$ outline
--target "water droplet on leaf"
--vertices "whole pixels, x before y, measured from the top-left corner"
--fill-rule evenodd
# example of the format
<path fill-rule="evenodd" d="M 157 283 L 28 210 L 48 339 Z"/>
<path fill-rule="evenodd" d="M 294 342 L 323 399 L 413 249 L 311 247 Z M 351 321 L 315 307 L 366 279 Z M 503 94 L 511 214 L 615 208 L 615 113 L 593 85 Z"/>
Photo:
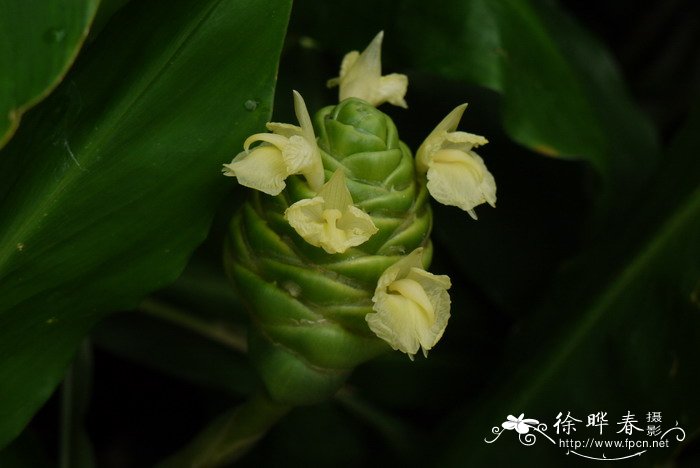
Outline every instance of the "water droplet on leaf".
<path fill-rule="evenodd" d="M 45 41 L 52 43 L 60 43 L 65 39 L 66 33 L 65 29 L 61 28 L 50 28 L 45 32 L 44 37 Z"/>
<path fill-rule="evenodd" d="M 255 111 L 258 105 L 258 102 L 254 100 L 247 100 L 244 104 L 245 109 L 249 111 Z"/>

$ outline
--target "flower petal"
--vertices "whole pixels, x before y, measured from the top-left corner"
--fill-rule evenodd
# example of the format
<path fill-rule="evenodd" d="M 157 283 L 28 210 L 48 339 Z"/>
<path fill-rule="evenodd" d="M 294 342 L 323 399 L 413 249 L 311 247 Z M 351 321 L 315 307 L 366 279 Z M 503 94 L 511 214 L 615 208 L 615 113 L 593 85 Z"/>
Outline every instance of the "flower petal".
<path fill-rule="evenodd" d="M 451 143 L 458 144 L 463 144 L 468 147 L 462 149 L 466 151 L 470 150 L 474 147 L 482 146 L 488 143 L 488 140 L 483 136 L 461 131 L 454 132 L 448 132 L 445 136 L 445 140 Z"/>
<path fill-rule="evenodd" d="M 346 54 L 342 62 L 339 77 L 328 81 L 328 87 L 339 85 L 339 101 L 352 97 L 362 99 L 375 106 L 386 102 L 403 107 L 407 107 L 404 97 L 407 89 L 408 80 L 405 75 L 393 74 L 381 77 L 381 46 L 383 38 L 383 31 L 378 33 L 369 45 L 361 54 L 356 51 Z"/>
<path fill-rule="evenodd" d="M 345 55 L 341 63 L 340 74 L 337 85 L 341 82 L 339 80 L 347 75 L 349 70 L 354 66 L 360 56 L 360 51 L 351 51 Z"/>
<path fill-rule="evenodd" d="M 303 167 L 300 171 L 304 176 L 312 189 L 317 191 L 322 187 L 325 178 L 320 151 L 318 148 L 312 122 L 303 97 L 295 90 L 293 91 L 294 101 L 295 113 L 300 125 L 302 136 L 307 141 L 310 153 L 303 153 L 308 156 L 308 160 L 305 159 Z"/>
<path fill-rule="evenodd" d="M 354 204 L 353 203 L 352 197 L 347 187 L 346 178 L 343 170 L 339 169 L 334 172 L 329 181 L 325 183 L 318 193 L 326 202 L 326 208 L 334 208 L 343 211 L 349 206 Z"/>
<path fill-rule="evenodd" d="M 249 151 L 251 145 L 256 142 L 260 141 L 271 145 L 282 151 L 288 143 L 288 139 L 286 137 L 279 135 L 267 133 L 259 133 L 250 136 L 245 140 L 243 146 L 245 151 Z"/>
<path fill-rule="evenodd" d="M 390 293 L 397 293 L 409 300 L 416 305 L 427 322 L 431 323 L 434 322 L 435 316 L 435 311 L 425 291 L 418 282 L 407 278 L 403 278 L 395 281 L 390 284 L 386 290 Z"/>
<path fill-rule="evenodd" d="M 427 172 L 429 165 L 431 156 L 442 147 L 447 137 L 447 133 L 452 132 L 457 128 L 463 114 L 467 107 L 466 103 L 458 106 L 454 109 L 437 125 L 420 146 L 416 154 L 417 169 L 421 172 Z"/>
<path fill-rule="evenodd" d="M 302 134 L 310 143 L 315 142 L 315 135 L 311 119 L 304 100 L 300 93 L 293 89 L 294 107 L 296 116 L 301 128 Z"/>
<path fill-rule="evenodd" d="M 322 197 L 316 197 L 309 199 L 304 199 L 297 202 L 290 206 L 285 212 L 285 218 L 301 237 L 314 246 L 320 246 L 319 239 L 323 230 L 323 214 L 325 203 Z"/>
<path fill-rule="evenodd" d="M 319 192 L 317 197 L 309 200 L 302 200 L 289 207 L 285 213 L 285 217 L 298 234 L 312 245 L 323 248 L 327 252 L 332 254 L 345 252 L 349 248 L 362 244 L 378 231 L 369 215 L 353 205 L 351 196 L 346 186 L 344 173 L 339 169 L 322 188 Z"/>
<path fill-rule="evenodd" d="M 357 207 L 350 205 L 338 222 L 337 226 L 347 234 L 346 244 L 349 248 L 360 245 L 367 241 L 373 235 L 379 231 L 369 215 Z"/>
<path fill-rule="evenodd" d="M 289 207 L 285 212 L 285 218 L 295 230 L 305 241 L 314 246 L 323 248 L 326 252 L 331 254 L 344 252 L 349 247 L 346 233 L 342 230 L 337 228 L 337 223 L 343 214 L 338 209 L 325 209 L 325 201 L 320 196 L 309 200 L 302 200 Z"/>
<path fill-rule="evenodd" d="M 458 106 L 449 113 L 434 129 L 431 133 L 428 138 L 435 137 L 451 132 L 455 131 L 468 105 L 469 104 L 465 103 Z"/>
<path fill-rule="evenodd" d="M 408 79 L 406 75 L 394 73 L 380 78 L 376 93 L 373 98 L 374 101 L 383 102 L 388 102 L 393 105 L 405 108 L 408 107 L 404 98 L 407 91 Z"/>
<path fill-rule="evenodd" d="M 420 268 L 413 267 L 410 271 L 407 278 L 414 281 L 419 284 L 424 291 L 426 296 L 433 307 L 435 316 L 432 326 L 428 330 L 424 330 L 420 339 L 423 349 L 431 349 L 441 338 L 446 328 L 450 315 L 451 300 L 447 291 L 451 286 L 450 278 L 446 275 L 435 275 Z"/>
<path fill-rule="evenodd" d="M 287 168 L 281 153 L 276 147 L 269 145 L 261 145 L 249 152 L 243 152 L 236 156 L 232 162 L 224 165 L 223 173 L 227 176 L 236 177 L 241 185 L 255 189 L 271 195 L 277 195 L 283 190 L 286 185 L 284 181 L 288 175 Z"/>
<path fill-rule="evenodd" d="M 380 338 L 387 342 L 395 350 L 399 350 L 407 354 L 412 358 L 418 352 L 420 344 L 414 330 L 420 326 L 416 323 L 416 319 L 420 319 L 421 315 L 413 310 L 415 306 L 411 301 L 400 295 L 379 294 L 373 308 L 377 313 L 367 315 L 366 319 L 370 329 Z"/>
<path fill-rule="evenodd" d="M 289 138 L 296 135 L 300 136 L 302 135 L 302 131 L 301 127 L 292 124 L 272 122 L 268 122 L 265 127 L 270 131 L 276 134 Z"/>
<path fill-rule="evenodd" d="M 384 289 L 392 282 L 398 278 L 403 278 L 407 277 L 412 267 L 423 268 L 422 257 L 424 249 L 422 247 L 416 249 L 385 270 L 378 281 L 377 290 Z"/>
<path fill-rule="evenodd" d="M 287 167 L 288 174 L 298 174 L 306 172 L 315 162 L 316 152 L 315 143 L 311 144 L 301 136 L 295 135 L 286 140 L 286 144 L 282 149 L 282 156 Z"/>
<path fill-rule="evenodd" d="M 373 299 L 375 313 L 367 314 L 366 319 L 371 330 L 379 337 L 388 342 L 393 349 L 405 352 L 412 358 L 420 348 L 425 355 L 437 343 L 443 334 L 449 318 L 450 300 L 446 290 L 450 285 L 449 278 L 442 276 L 436 276 L 422 269 L 422 249 L 417 249 L 409 255 L 387 269 L 380 278 Z"/>
<path fill-rule="evenodd" d="M 340 85 L 343 79 L 347 76 L 348 72 L 353 66 L 356 62 L 360 55 L 360 51 L 351 51 L 345 55 L 341 63 L 340 72 L 340 76 L 327 80 L 327 87 L 330 88 Z"/>
<path fill-rule="evenodd" d="M 428 182 L 427 187 L 429 192 L 437 201 L 446 205 L 456 206 L 466 211 L 475 219 L 477 218 L 473 208 L 487 201 L 491 206 L 495 206 L 496 198 L 496 187 L 495 180 L 484 164 L 482 159 L 475 153 L 471 151 L 467 153 L 459 150 L 444 149 L 434 153 L 427 175 Z"/>

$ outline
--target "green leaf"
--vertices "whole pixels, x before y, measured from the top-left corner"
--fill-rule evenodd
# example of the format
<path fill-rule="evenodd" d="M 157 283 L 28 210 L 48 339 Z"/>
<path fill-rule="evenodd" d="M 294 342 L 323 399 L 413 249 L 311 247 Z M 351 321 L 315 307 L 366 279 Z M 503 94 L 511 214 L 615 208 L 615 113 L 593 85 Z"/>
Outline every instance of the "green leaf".
<path fill-rule="evenodd" d="M 548 156 L 589 161 L 606 180 L 607 197 L 624 198 L 640 188 L 650 175 L 656 160 L 658 146 L 652 126 L 631 101 L 612 57 L 593 37 L 550 2 L 522 0 L 473 0 L 465 2 L 453 0 L 437 9 L 430 3 L 409 1 L 400 16 L 399 27 L 404 38 L 417 31 L 421 31 L 420 40 L 402 41 L 407 45 L 406 60 L 422 68 L 452 79 L 464 80 L 490 88 L 502 94 L 502 116 L 505 129 L 514 140 Z"/>
<path fill-rule="evenodd" d="M 92 325 L 109 311 L 132 308 L 144 294 L 176 279 L 191 252 L 204 239 L 217 206 L 231 181 L 220 176 L 220 167 L 239 151 L 245 137 L 261 129 L 270 116 L 275 73 L 290 6 L 287 0 L 260 3 L 214 0 L 195 2 L 158 0 L 149 2 L 132 2 L 113 17 L 60 89 L 30 116 L 0 158 L 0 382 L 0 447 L 12 439 L 53 391 L 77 346 Z M 256 101 L 255 110 L 245 102 Z"/>
<path fill-rule="evenodd" d="M 88 34 L 91 23 L 96 12 L 99 0 L 67 0 L 59 2 L 49 2 L 38 0 L 0 0 L 0 94 L 0 149 L 6 144 L 18 128 L 22 114 L 42 100 L 59 84 L 78 54 L 79 50 Z"/>
<path fill-rule="evenodd" d="M 503 116 L 505 126 L 516 141 L 545 153 L 564 156 L 587 155 L 598 165 L 602 165 L 601 155 L 603 135 L 580 83 L 572 68 L 529 1 L 519 0 L 501 0 L 493 1 L 474 0 L 466 2 L 451 1 L 448 8 L 434 8 L 429 4 L 414 4 L 404 9 L 401 26 L 404 36 L 411 31 L 422 31 L 421 40 L 415 41 L 408 54 L 417 65 L 453 79 L 464 79 L 503 93 Z M 574 121 L 570 116 L 579 116 Z"/>
<path fill-rule="evenodd" d="M 645 199 L 635 210 L 611 225 L 594 247 L 584 253 L 550 293 L 550 299 L 537 318 L 512 340 L 504 360 L 508 365 L 492 396 L 460 414 L 469 414 L 469 425 L 454 437 L 446 459 L 450 465 L 461 466 L 475 460 L 487 460 L 497 466 L 518 455 L 519 444 L 496 446 L 483 443 L 484 437 L 492 438 L 489 428 L 499 425 L 508 414 L 524 413 L 551 426 L 558 412 L 570 412 L 579 419 L 597 411 L 607 411 L 610 416 L 612 437 L 617 428 L 614 424 L 629 410 L 639 415 L 661 410 L 665 416 L 663 428 L 672 427 L 676 421 L 691 435 L 700 425 L 700 409 L 695 401 L 700 365 L 697 359 L 697 343 L 700 338 L 700 319 L 693 295 L 700 276 L 700 162 L 697 155 L 700 150 L 700 106 L 665 156 L 663 167 Z M 555 462 L 565 455 L 557 447 L 546 447 L 527 459 L 541 467 Z M 673 455 L 673 450 L 650 452 L 641 463 L 648 465 Z"/>

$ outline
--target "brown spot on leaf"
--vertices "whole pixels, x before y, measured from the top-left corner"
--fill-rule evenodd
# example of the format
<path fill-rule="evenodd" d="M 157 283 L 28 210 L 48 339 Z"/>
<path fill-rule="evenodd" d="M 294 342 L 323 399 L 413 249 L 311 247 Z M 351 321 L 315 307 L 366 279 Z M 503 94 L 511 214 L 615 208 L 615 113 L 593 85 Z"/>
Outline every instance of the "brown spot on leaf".
<path fill-rule="evenodd" d="M 533 150 L 541 154 L 551 157 L 558 157 L 560 154 L 560 152 L 554 148 L 548 145 L 544 144 L 537 144 L 532 147 Z"/>

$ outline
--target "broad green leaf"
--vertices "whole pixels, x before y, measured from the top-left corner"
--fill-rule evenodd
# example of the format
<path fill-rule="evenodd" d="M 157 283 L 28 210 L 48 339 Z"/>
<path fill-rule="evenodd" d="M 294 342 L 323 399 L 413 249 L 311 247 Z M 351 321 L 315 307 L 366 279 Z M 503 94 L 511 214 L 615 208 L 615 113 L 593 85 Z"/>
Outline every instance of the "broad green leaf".
<path fill-rule="evenodd" d="M 558 412 L 570 412 L 579 419 L 597 411 L 609 412 L 612 437 L 620 427 L 615 425 L 628 410 L 642 418 L 651 410 L 664 413 L 663 428 L 670 428 L 677 420 L 689 436 L 700 427 L 700 413 L 696 393 L 700 364 L 697 359 L 697 343 L 700 338 L 700 318 L 693 294 L 700 278 L 700 160 L 696 157 L 700 149 L 700 109 L 695 114 L 671 147 L 643 203 L 612 225 L 595 246 L 585 252 L 550 293 L 550 299 L 537 318 L 512 340 L 504 360 L 510 373 L 497 382 L 495 391 L 477 406 L 465 410 L 460 416 L 469 415 L 469 424 L 453 438 L 446 460 L 452 466 L 463 466 L 471 461 L 487 460 L 495 466 L 525 454 L 519 451 L 525 448 L 516 443 L 485 444 L 484 437 L 492 438 L 491 427 L 500 425 L 507 415 L 524 413 L 551 426 Z M 541 466 L 562 461 L 566 451 L 549 446 L 527 454 L 529 460 Z M 673 456 L 674 449 L 653 451 L 639 459 L 641 466 L 648 466 Z"/>
<path fill-rule="evenodd" d="M 548 2 L 533 0 L 472 0 L 464 2 L 454 0 L 438 9 L 426 2 L 406 1 L 398 23 L 403 37 L 420 30 L 420 39 L 407 42 L 407 59 L 420 67 L 453 79 L 466 80 L 503 93 L 503 116 L 505 128 L 516 141 L 544 154 L 557 157 L 588 160 L 606 176 L 648 174 L 651 159 L 655 156 L 656 144 L 651 126 L 630 101 L 614 62 L 607 51 L 577 24 Z M 623 149 L 630 154 L 617 154 Z"/>
<path fill-rule="evenodd" d="M 401 32 L 405 36 L 411 31 L 421 31 L 421 40 L 414 41 L 407 54 L 419 66 L 453 79 L 465 79 L 503 93 L 503 118 L 506 129 L 519 142 L 547 154 L 567 156 L 586 155 L 602 168 L 603 135 L 592 108 L 572 67 L 528 0 L 472 0 L 465 2 L 450 1 L 448 8 L 434 8 L 432 4 L 407 2 L 408 6 L 402 12 Z"/>
<path fill-rule="evenodd" d="M 252 3 L 223 0 L 195 2 L 158 0 L 131 3 L 114 16 L 58 91 L 28 116 L 25 124 L 0 157 L 0 382 L 0 446 L 11 440 L 52 392 L 81 339 L 106 312 L 133 308 L 141 297 L 178 277 L 193 249 L 204 239 L 216 208 L 231 181 L 221 177 L 220 166 L 238 152 L 245 137 L 262 129 L 270 114 L 276 67 L 290 7 L 288 0 Z"/>
<path fill-rule="evenodd" d="M 22 114 L 46 97 L 60 82 L 75 59 L 82 44 L 88 34 L 90 26 L 99 4 L 99 0 L 65 0 L 61 1 L 23 0 L 0 0 L 0 149 L 6 144 L 18 128 Z"/>

